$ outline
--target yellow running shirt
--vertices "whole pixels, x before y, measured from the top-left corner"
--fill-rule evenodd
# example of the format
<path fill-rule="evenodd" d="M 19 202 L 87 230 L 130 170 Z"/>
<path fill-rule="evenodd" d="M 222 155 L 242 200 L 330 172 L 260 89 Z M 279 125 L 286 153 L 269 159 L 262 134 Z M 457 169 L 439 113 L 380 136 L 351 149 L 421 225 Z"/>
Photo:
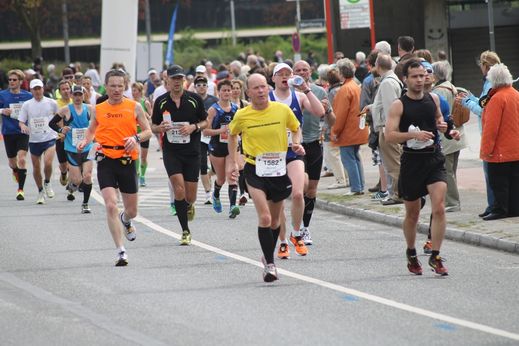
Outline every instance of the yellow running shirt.
<path fill-rule="evenodd" d="M 255 165 L 255 157 L 265 153 L 282 152 L 286 152 L 288 147 L 287 128 L 296 133 L 299 127 L 299 122 L 293 112 L 287 105 L 278 102 L 270 101 L 268 107 L 263 110 L 256 110 L 250 105 L 237 111 L 229 126 L 230 134 L 235 135 L 241 134 L 243 152 L 246 156 L 245 160 L 249 163 Z"/>

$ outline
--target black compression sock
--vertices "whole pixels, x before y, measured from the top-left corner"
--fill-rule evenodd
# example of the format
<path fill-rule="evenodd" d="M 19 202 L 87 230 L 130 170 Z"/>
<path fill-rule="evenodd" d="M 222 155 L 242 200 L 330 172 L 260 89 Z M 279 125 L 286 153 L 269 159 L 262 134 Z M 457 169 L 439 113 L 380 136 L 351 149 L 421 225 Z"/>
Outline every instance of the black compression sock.
<path fill-rule="evenodd" d="M 88 203 L 92 189 L 92 184 L 89 184 L 81 183 L 84 196 L 83 202 L 84 204 Z"/>
<path fill-rule="evenodd" d="M 229 185 L 228 189 L 230 204 L 232 206 L 236 205 L 237 194 L 238 186 L 236 185 Z"/>
<path fill-rule="evenodd" d="M 274 243 L 274 249 L 276 249 L 277 245 L 277 241 L 279 237 L 280 231 L 280 225 L 278 228 L 274 229 L 272 229 L 272 232 L 274 240 L 273 245 Z"/>
<path fill-rule="evenodd" d="M 177 214 L 177 217 L 181 225 L 183 231 L 187 230 L 189 231 L 187 214 L 188 204 L 186 200 L 182 200 L 175 200 L 175 206 Z"/>
<path fill-rule="evenodd" d="M 27 169 L 18 169 L 18 179 L 19 189 L 21 189 L 23 190 L 26 179 L 27 173 Z"/>
<path fill-rule="evenodd" d="M 303 223 L 304 227 L 308 227 L 313 214 L 316 198 L 310 198 L 305 196 L 304 198 L 305 202 L 305 205 L 303 217 Z"/>
<path fill-rule="evenodd" d="M 406 254 L 407 256 L 416 257 L 416 250 L 415 248 L 411 249 L 408 248 L 406 251 Z"/>
<path fill-rule="evenodd" d="M 215 198 L 220 198 L 220 190 L 222 186 L 218 185 L 215 180 L 214 185 L 214 194 Z"/>
<path fill-rule="evenodd" d="M 273 233 L 269 227 L 258 227 L 258 235 L 261 248 L 266 261 L 269 264 L 274 263 L 274 252 L 275 246 L 274 248 Z"/>
<path fill-rule="evenodd" d="M 431 252 L 431 258 L 436 258 L 436 256 L 439 256 L 440 251 L 434 250 Z"/>

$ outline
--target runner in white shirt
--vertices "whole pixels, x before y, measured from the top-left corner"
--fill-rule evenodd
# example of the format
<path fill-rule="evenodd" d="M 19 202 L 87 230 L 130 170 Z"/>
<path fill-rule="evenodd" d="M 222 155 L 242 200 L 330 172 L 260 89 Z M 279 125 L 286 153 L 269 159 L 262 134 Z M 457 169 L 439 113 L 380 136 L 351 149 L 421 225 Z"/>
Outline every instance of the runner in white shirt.
<path fill-rule="evenodd" d="M 54 198 L 54 192 L 51 186 L 50 179 L 52 175 L 52 165 L 55 154 L 55 144 L 57 136 L 56 132 L 49 128 L 48 123 L 58 111 L 57 103 L 53 100 L 43 96 L 43 83 L 40 79 L 35 79 L 30 82 L 30 87 L 33 99 L 25 102 L 22 107 L 18 119 L 22 133 L 29 135 L 29 146 L 33 168 L 33 176 L 39 191 L 39 195 L 36 204 L 45 204 L 45 195 L 49 198 Z M 42 181 L 41 164 L 41 157 L 44 153 L 44 181 Z"/>

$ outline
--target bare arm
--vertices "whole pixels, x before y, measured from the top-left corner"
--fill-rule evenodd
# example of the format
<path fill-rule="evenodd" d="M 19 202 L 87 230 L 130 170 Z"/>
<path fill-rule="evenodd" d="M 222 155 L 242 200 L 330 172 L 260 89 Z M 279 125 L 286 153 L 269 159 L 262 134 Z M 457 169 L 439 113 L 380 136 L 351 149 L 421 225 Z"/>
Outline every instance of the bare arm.
<path fill-rule="evenodd" d="M 226 176 L 229 182 L 233 182 L 237 180 L 239 176 L 238 155 L 239 157 L 238 148 L 238 135 L 231 135 L 230 133 L 228 140 L 228 148 L 229 156 L 226 158 L 230 161 L 227 166 Z"/>
<path fill-rule="evenodd" d="M 301 93 L 298 95 L 301 101 L 301 103 L 304 109 L 309 111 L 313 115 L 317 117 L 321 117 L 325 114 L 325 110 L 321 102 L 313 93 L 309 87 L 305 90 L 309 90 L 309 92 L 305 93 Z"/>

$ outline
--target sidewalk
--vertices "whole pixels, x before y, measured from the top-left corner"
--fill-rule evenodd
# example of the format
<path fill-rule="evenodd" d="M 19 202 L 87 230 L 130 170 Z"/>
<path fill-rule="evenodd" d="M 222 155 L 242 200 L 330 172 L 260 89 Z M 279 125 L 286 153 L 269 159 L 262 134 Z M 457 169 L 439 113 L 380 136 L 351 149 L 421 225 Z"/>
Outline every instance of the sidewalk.
<path fill-rule="evenodd" d="M 447 223 L 446 238 L 467 243 L 519 254 L 519 217 L 490 221 L 484 221 L 477 215 L 483 212 L 486 206 L 486 195 L 482 164 L 478 157 L 479 151 L 479 136 L 477 130 L 477 124 L 471 120 L 467 125 L 469 147 L 461 151 L 457 174 L 461 206 L 461 211 L 446 213 Z M 401 227 L 405 213 L 404 204 L 384 206 L 379 202 L 371 200 L 371 194 L 367 192 L 368 188 L 374 186 L 378 180 L 378 169 L 372 165 L 370 149 L 366 146 L 362 146 L 361 153 L 365 172 L 366 194 L 361 196 L 343 196 L 350 188 L 330 190 L 326 187 L 336 182 L 334 177 L 321 178 L 318 189 L 318 193 L 316 206 L 322 209 L 350 216 L 394 226 Z M 430 201 L 427 197 L 426 205 L 420 214 L 420 221 L 418 229 L 420 233 L 427 234 L 430 214 Z M 423 245 L 417 243 L 417 247 Z"/>

